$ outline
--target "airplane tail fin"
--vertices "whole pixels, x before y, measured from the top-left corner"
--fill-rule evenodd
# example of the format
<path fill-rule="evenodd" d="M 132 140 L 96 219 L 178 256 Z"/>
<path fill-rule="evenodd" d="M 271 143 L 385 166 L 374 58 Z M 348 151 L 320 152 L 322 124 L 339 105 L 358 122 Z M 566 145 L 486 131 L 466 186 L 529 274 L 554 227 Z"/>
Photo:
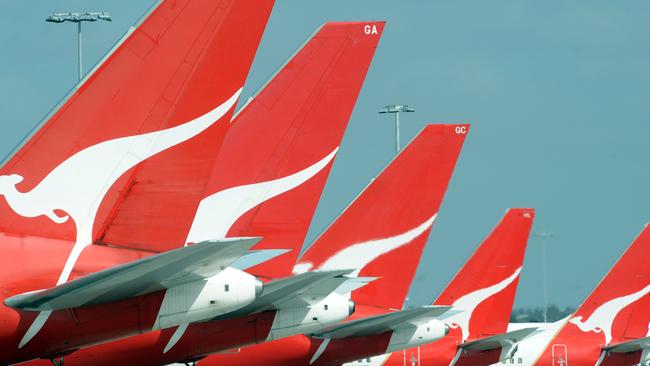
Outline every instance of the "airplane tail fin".
<path fill-rule="evenodd" d="M 534 210 L 526 208 L 514 208 L 508 210 L 500 222 L 475 251 L 466 263 L 434 302 L 435 305 L 450 305 L 458 312 L 445 320 L 454 329 L 460 328 L 463 341 L 472 340 L 506 333 L 529 235 L 534 220 Z"/>
<path fill-rule="evenodd" d="M 650 224 L 646 224 L 644 228 L 609 272 L 575 313 L 573 318 L 569 320 L 569 324 L 575 325 L 581 322 L 576 317 L 581 317 L 583 322 L 588 320 L 599 309 L 603 310 L 594 318 L 595 322 L 600 313 L 614 316 L 611 326 L 611 336 L 606 340 L 608 344 L 615 338 L 623 339 L 642 338 L 648 335 L 648 325 L 650 321 L 650 316 L 647 311 L 650 305 L 650 257 L 646 254 L 650 253 Z M 614 306 L 601 307 L 607 303 Z M 616 298 L 616 302 L 609 302 Z"/>
<path fill-rule="evenodd" d="M 601 364 L 603 360 L 598 358 L 607 353 L 607 346 L 601 351 L 599 347 L 621 343 L 650 335 L 650 316 L 647 311 L 650 306 L 650 267 L 650 224 L 647 224 L 642 231 L 613 266 L 608 273 L 571 317 L 548 346 L 539 360 L 540 364 L 550 364 L 558 354 L 566 353 L 566 347 L 580 338 L 582 345 L 591 343 L 595 347 L 590 347 L 588 352 L 585 348 L 584 356 L 592 358 L 593 364 Z M 580 267 L 580 262 L 575 264 Z"/>
<path fill-rule="evenodd" d="M 212 174 L 188 235 L 187 242 L 196 242 L 212 238 L 255 235 L 265 237 L 254 249 L 292 249 L 289 253 L 250 269 L 249 273 L 274 278 L 288 276 L 303 243 L 319 199 L 383 29 L 385 22 L 331 22 L 322 26 L 314 35 L 279 71 L 260 92 L 237 113 L 220 149 Z M 377 33 L 365 32 L 368 27 Z"/>
<path fill-rule="evenodd" d="M 209 156 L 206 151 L 215 150 L 228 124 L 271 11 L 273 0 L 247 1 L 179 0 L 161 2 L 137 27 L 132 29 L 105 59 L 15 153 L 0 170 L 0 204 L 0 231 L 65 239 L 92 240 L 114 245 L 129 245 L 135 241 L 160 240 L 170 243 L 182 243 L 185 235 L 174 235 L 175 218 L 184 214 L 191 216 L 201 195 L 216 153 Z M 169 210 L 171 205 L 173 218 L 159 217 L 157 213 Z"/>
<path fill-rule="evenodd" d="M 430 230 L 449 182 L 468 129 L 469 125 L 427 125 L 378 177 L 372 181 L 361 193 L 315 241 L 299 260 L 294 269 L 294 273 L 309 271 L 354 268 L 357 275 L 379 278 L 353 293 L 351 298 L 358 303 L 393 308 L 401 308 L 409 288 Z"/>

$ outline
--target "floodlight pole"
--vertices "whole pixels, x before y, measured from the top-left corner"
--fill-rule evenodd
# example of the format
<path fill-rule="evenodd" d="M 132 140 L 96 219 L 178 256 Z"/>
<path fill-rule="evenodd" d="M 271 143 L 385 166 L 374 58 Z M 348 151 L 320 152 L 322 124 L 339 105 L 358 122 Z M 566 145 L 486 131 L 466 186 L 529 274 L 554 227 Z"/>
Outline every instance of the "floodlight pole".
<path fill-rule="evenodd" d="M 543 299 L 543 320 L 545 323 L 548 322 L 548 274 L 547 251 L 547 240 L 553 239 L 554 235 L 553 233 L 543 233 L 534 233 L 533 237 L 540 239 L 542 255 L 541 254 L 542 262 L 542 277 L 543 293 L 542 291 Z"/>
<path fill-rule="evenodd" d="M 546 244 L 542 241 L 542 262 L 543 284 L 543 300 L 544 304 L 543 315 L 543 319 L 544 323 L 548 323 L 548 288 L 547 259 Z"/>
<path fill-rule="evenodd" d="M 45 19 L 47 22 L 62 23 L 67 21 L 77 23 L 78 39 L 78 77 L 80 82 L 83 77 L 83 61 L 82 38 L 81 23 L 84 21 L 96 22 L 97 20 L 112 21 L 111 15 L 106 12 L 77 12 L 71 13 L 53 13 Z"/>
<path fill-rule="evenodd" d="M 398 153 L 400 149 L 400 125 L 399 112 L 395 112 L 397 113 L 394 113 L 395 117 L 395 128 L 396 146 L 396 153 Z"/>
<path fill-rule="evenodd" d="M 81 25 L 81 21 L 79 21 L 78 23 L 77 21 L 78 31 L 78 75 L 79 81 L 81 81 L 83 77 L 83 73 L 82 48 L 82 38 Z"/>
<path fill-rule="evenodd" d="M 380 114 L 391 113 L 395 115 L 395 141 L 396 153 L 399 153 L 400 149 L 400 112 L 414 112 L 415 110 L 407 105 L 388 105 L 379 111 Z"/>

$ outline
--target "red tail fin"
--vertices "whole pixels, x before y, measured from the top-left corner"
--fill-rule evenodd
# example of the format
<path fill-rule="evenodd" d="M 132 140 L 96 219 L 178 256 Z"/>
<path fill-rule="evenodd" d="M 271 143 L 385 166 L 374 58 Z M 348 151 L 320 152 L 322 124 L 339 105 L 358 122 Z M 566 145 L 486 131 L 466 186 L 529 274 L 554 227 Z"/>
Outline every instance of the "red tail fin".
<path fill-rule="evenodd" d="M 434 305 L 454 305 L 453 310 L 461 311 L 447 320 L 461 330 L 463 340 L 471 340 L 506 332 L 510 316 L 529 235 L 534 216 L 534 209 L 509 209 L 501 221 L 477 249 L 436 300 Z"/>
<path fill-rule="evenodd" d="M 384 22 L 326 23 L 314 36 L 279 72 L 270 82 L 236 117 L 221 147 L 212 175 L 188 236 L 188 242 L 194 242 L 224 236 L 261 236 L 265 239 L 254 249 L 271 248 L 293 249 L 290 253 L 250 270 L 257 275 L 280 277 L 288 275 L 300 250 L 327 177 L 376 47 L 383 28 Z M 368 26 L 378 29 L 377 34 L 369 34 L 363 31 Z"/>
<path fill-rule="evenodd" d="M 177 216 L 192 216 L 217 152 L 208 157 L 205 152 L 217 148 L 252 61 L 273 4 L 272 0 L 252 1 L 176 0 L 162 2 L 38 131 L 0 170 L 0 193 L 6 198 L 0 201 L 0 231 L 72 239 L 76 230 L 77 242 L 88 243 L 98 237 L 110 244 L 146 243 L 164 238 L 165 242 L 182 244 L 185 236 L 177 233 Z"/>
<path fill-rule="evenodd" d="M 467 132 L 469 125 L 428 125 L 331 225 L 304 254 L 293 270 L 299 272 L 314 269 L 358 269 L 361 276 L 381 277 L 375 281 L 353 293 L 353 299 L 358 303 L 394 308 L 401 308 L 417 266 L 430 229 L 447 187 Z"/>
<path fill-rule="evenodd" d="M 644 229 L 590 295 L 573 315 L 564 327 L 551 342 L 539 359 L 539 363 L 545 365 L 553 364 L 553 355 L 563 350 L 553 346 L 561 344 L 565 351 L 569 347 L 582 355 L 580 361 L 586 364 L 595 365 L 601 353 L 601 346 L 647 336 L 650 317 L 648 310 L 650 306 L 650 232 L 650 225 L 646 225 Z M 575 264 L 580 267 L 580 262 Z"/>

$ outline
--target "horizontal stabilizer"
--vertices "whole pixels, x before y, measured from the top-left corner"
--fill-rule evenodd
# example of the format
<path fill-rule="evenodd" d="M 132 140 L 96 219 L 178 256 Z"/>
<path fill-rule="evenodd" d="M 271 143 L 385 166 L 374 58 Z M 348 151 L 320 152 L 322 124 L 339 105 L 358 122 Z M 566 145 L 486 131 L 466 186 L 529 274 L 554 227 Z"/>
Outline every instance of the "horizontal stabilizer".
<path fill-rule="evenodd" d="M 618 343 L 603 347 L 602 350 L 611 353 L 622 354 L 626 353 L 630 353 L 645 350 L 650 350 L 650 337 L 643 337 L 645 338 L 640 338 L 626 342 Z"/>
<path fill-rule="evenodd" d="M 76 279 L 49 289 L 14 296 L 5 300 L 6 305 L 17 309 L 37 311 L 67 309 L 92 304 L 105 303 L 145 294 L 213 276 L 232 264 L 262 238 L 232 238 L 203 242 L 159 254 L 123 265 L 117 266 Z"/>
<path fill-rule="evenodd" d="M 346 275 L 352 272 L 352 270 L 336 270 L 332 271 L 326 271 L 308 272 L 269 282 L 265 284 L 263 292 L 254 302 L 247 306 L 228 315 L 228 317 L 247 314 L 276 309 L 281 305 L 285 305 L 292 302 L 299 302 L 301 306 L 305 306 L 305 299 L 310 293 L 310 289 L 321 287 L 325 283 L 333 281 L 336 285 L 333 289 L 330 282 L 329 286 L 331 289 L 327 294 L 332 292 L 343 282 L 347 279 Z"/>
<path fill-rule="evenodd" d="M 451 308 L 448 306 L 425 306 L 416 308 L 398 311 L 380 315 L 363 318 L 329 327 L 313 335 L 318 338 L 344 338 L 356 336 L 364 336 L 381 333 L 392 330 L 407 323 L 416 324 L 423 323 L 439 316 Z"/>
<path fill-rule="evenodd" d="M 517 343 L 537 330 L 539 328 L 533 327 L 528 328 L 524 328 L 509 332 L 479 339 L 460 344 L 458 347 L 468 350 L 483 351 L 497 349 L 510 346 Z"/>
<path fill-rule="evenodd" d="M 310 272 L 311 276 L 306 276 L 298 281 L 303 285 L 291 292 L 286 285 L 286 283 L 277 288 L 274 288 L 273 298 L 273 305 L 276 309 L 281 306 L 308 306 L 317 303 L 330 294 L 349 279 L 346 275 L 352 272 L 352 270 L 336 270 L 332 271 L 324 271 Z"/>
<path fill-rule="evenodd" d="M 376 278 L 369 277 L 357 278 L 346 277 L 352 270 L 343 270 L 340 275 L 329 276 L 320 280 L 312 285 L 305 287 L 295 293 L 291 297 L 287 297 L 275 303 L 277 307 L 283 306 L 286 307 L 297 306 L 301 307 L 306 306 L 311 306 L 319 302 L 332 293 L 346 294 L 355 289 L 361 288 Z M 324 271 L 324 273 L 337 272 L 341 271 Z M 339 291 L 346 291 L 347 287 L 351 291 L 343 292 Z"/>

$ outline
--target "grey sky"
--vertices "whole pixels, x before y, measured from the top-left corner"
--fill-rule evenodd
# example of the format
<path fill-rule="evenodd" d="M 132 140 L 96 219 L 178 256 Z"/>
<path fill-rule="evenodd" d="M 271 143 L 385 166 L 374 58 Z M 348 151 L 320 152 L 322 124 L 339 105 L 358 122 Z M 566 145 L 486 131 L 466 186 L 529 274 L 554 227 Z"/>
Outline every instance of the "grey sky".
<path fill-rule="evenodd" d="M 542 305 L 541 244 L 547 244 L 549 300 L 562 306 L 579 304 L 650 218 L 648 187 L 650 84 L 649 2 L 643 1 L 526 2 L 329 0 L 325 1 L 278 0 L 244 91 L 245 98 L 254 92 L 317 26 L 328 20 L 387 20 L 387 25 L 308 236 L 309 243 L 393 156 L 393 124 L 376 110 L 388 103 L 409 103 L 417 112 L 403 117 L 402 140 L 409 141 L 424 124 L 469 122 L 473 125 L 411 291 L 411 304 L 430 302 L 509 207 L 534 207 L 539 211 L 530 243 L 516 305 L 533 306 Z M 30 2 L 1 0 L 0 36 L 0 156 L 4 156 L 76 82 L 76 29 L 72 24 L 45 24 L 44 19 L 50 11 L 103 10 L 113 13 L 114 22 L 90 24 L 84 28 L 86 70 L 88 70 L 155 1 L 149 0 L 35 0 Z"/>

